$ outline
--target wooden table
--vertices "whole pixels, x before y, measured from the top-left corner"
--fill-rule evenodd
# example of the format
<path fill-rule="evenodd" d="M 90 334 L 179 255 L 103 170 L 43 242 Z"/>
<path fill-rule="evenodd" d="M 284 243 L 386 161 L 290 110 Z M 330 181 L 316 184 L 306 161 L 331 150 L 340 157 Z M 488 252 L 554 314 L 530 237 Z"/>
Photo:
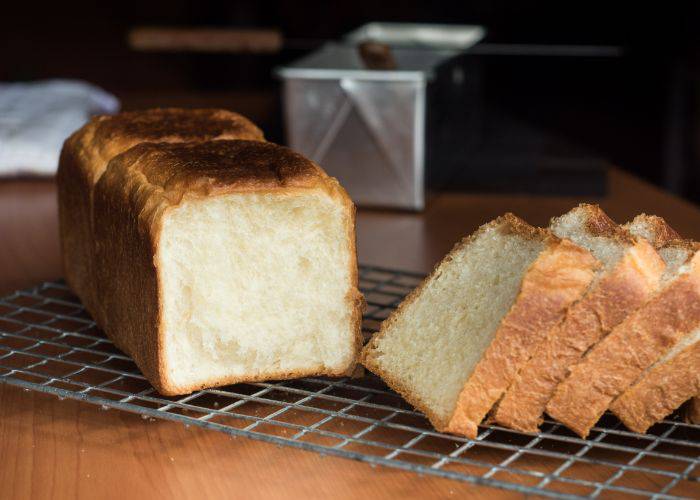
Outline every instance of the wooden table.
<path fill-rule="evenodd" d="M 403 497 L 440 498 L 470 495 L 484 498 L 518 496 L 507 492 L 384 468 L 372 469 L 363 464 L 243 439 L 232 440 L 222 434 L 164 421 L 151 422 L 127 413 L 101 410 L 94 406 L 0 385 L 0 498 L 116 498 L 159 497 L 312 498 Z M 420 214 L 362 210 L 358 215 L 358 247 L 360 263 L 427 272 L 456 241 L 495 216 L 509 210 L 538 226 L 582 201 L 598 202 L 614 218 L 622 223 L 642 211 L 663 216 L 682 234 L 700 240 L 700 209 L 618 170 L 612 170 L 609 176 L 609 195 L 599 199 L 493 195 L 440 194 L 432 198 L 426 211 Z M 0 294 L 60 276 L 55 189 L 53 181 L 29 180 L 0 180 Z"/>

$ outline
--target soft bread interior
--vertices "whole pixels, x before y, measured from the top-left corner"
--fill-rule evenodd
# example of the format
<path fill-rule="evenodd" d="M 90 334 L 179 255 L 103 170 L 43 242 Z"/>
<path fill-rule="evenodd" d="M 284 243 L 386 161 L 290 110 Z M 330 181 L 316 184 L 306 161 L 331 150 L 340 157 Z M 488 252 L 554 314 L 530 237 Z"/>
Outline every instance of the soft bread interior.
<path fill-rule="evenodd" d="M 405 305 L 383 333 L 378 336 L 370 354 L 370 364 L 415 404 L 419 404 L 429 411 L 431 418 L 446 423 L 454 411 L 461 390 L 492 340 L 501 320 L 511 307 L 519 291 L 524 274 L 545 246 L 542 239 L 524 237 L 504 230 L 498 226 L 488 226 L 442 262 L 431 279 L 427 281 L 414 300 Z"/>
<path fill-rule="evenodd" d="M 659 249 L 659 254 L 665 262 L 666 266 L 662 279 L 663 282 L 667 282 L 673 279 L 683 272 L 687 272 L 688 270 L 685 266 L 686 264 L 693 255 L 692 250 L 687 246 L 681 244 L 677 245 L 668 245 Z"/>
<path fill-rule="evenodd" d="M 659 237 L 654 227 L 647 218 L 638 216 L 632 221 L 623 226 L 633 235 L 646 239 L 656 247 L 656 243 Z"/>
<path fill-rule="evenodd" d="M 590 212 L 584 208 L 578 207 L 551 221 L 550 229 L 557 237 L 569 239 L 578 245 L 589 250 L 597 260 L 603 264 L 603 270 L 610 270 L 621 259 L 629 246 L 621 239 L 613 237 L 605 231 L 598 232 L 592 229 L 589 220 L 591 216 Z"/>
<path fill-rule="evenodd" d="M 287 374 L 301 375 L 332 371 L 340 372 L 350 368 L 354 360 L 356 340 L 352 325 L 351 248 L 348 231 L 350 214 L 346 207 L 323 192 L 309 190 L 298 194 L 232 194 L 186 200 L 164 215 L 157 264 L 164 304 L 162 314 L 167 378 L 176 386 L 188 386 L 216 379 L 262 379 Z"/>

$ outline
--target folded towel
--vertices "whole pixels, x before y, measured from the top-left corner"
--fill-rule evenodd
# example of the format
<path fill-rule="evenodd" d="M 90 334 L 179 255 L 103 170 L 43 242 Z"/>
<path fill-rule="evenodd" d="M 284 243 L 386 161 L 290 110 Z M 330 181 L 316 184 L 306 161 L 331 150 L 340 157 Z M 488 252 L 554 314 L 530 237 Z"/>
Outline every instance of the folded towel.
<path fill-rule="evenodd" d="M 61 80 L 49 80 L 29 83 L 0 83 L 0 175 L 33 174 L 51 175 L 55 173 L 61 148 L 64 140 L 73 132 L 79 128 L 94 114 L 110 114 L 119 111 L 119 102 L 116 97 L 94 86 L 81 81 Z"/>

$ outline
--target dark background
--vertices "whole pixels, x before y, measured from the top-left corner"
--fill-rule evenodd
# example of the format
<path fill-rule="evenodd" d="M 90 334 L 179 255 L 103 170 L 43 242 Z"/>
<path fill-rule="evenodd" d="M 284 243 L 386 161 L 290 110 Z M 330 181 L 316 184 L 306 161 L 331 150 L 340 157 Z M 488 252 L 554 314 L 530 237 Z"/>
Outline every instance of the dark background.
<path fill-rule="evenodd" d="M 610 162 L 692 200 L 700 202 L 700 181 L 696 167 L 700 158 L 698 91 L 698 62 L 700 7 L 678 3 L 604 2 L 511 2 L 501 1 L 389 3 L 357 0 L 330 2 L 185 2 L 181 1 L 67 2 L 47 4 L 14 1 L 0 19 L 0 81 L 16 81 L 60 77 L 85 79 L 119 96 L 125 109 L 172 105 L 225 107 L 235 101 L 237 110 L 258 122 L 272 140 L 284 142 L 278 82 L 272 75 L 273 67 L 298 58 L 324 40 L 334 39 L 368 21 L 396 21 L 483 24 L 488 30 L 488 43 L 609 45 L 622 48 L 621 57 L 479 56 L 486 113 L 526 126 L 529 133 L 502 131 L 517 150 L 526 150 L 542 136 L 576 146 L 571 156 L 583 162 Z M 284 50 L 272 55 L 139 53 L 130 49 L 125 39 L 130 28 L 141 25 L 248 27 L 280 28 L 288 42 Z M 499 134 L 499 126 L 492 126 L 493 133 Z"/>

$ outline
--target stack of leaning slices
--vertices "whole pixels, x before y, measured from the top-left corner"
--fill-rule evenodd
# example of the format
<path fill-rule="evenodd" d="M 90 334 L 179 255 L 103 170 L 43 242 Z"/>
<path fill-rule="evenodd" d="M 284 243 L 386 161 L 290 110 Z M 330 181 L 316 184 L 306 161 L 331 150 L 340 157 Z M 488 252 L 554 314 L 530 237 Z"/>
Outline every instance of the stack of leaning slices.
<path fill-rule="evenodd" d="M 381 327 L 362 352 L 362 363 L 426 415 L 437 429 L 476 438 L 479 424 L 486 418 L 502 426 L 526 432 L 536 432 L 545 413 L 585 438 L 605 411 L 610 409 L 629 429 L 642 433 L 700 392 L 700 245 L 683 239 L 660 217 L 641 215 L 621 227 L 615 223 L 596 205 L 581 205 L 552 220 L 547 229 L 534 228 L 510 213 L 498 218 L 459 242 L 417 289 L 413 291 Z M 689 403 L 688 418 L 698 419 L 698 398 Z"/>

